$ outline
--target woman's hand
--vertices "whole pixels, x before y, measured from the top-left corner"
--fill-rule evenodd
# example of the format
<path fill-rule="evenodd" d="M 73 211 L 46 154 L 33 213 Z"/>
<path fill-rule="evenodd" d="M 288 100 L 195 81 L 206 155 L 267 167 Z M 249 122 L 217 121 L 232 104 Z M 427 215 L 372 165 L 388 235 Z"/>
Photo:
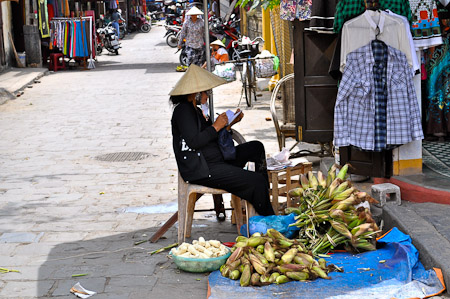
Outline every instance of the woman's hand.
<path fill-rule="evenodd" d="M 242 120 L 242 119 L 244 115 L 244 114 L 242 111 L 233 121 L 228 127 L 227 125 L 227 130 L 229 131 L 234 124 Z M 238 108 L 235 113 L 236 114 L 241 111 L 239 108 Z"/>
<path fill-rule="evenodd" d="M 228 119 L 226 113 L 223 113 L 219 115 L 212 126 L 214 127 L 217 132 L 226 126 L 228 122 Z"/>

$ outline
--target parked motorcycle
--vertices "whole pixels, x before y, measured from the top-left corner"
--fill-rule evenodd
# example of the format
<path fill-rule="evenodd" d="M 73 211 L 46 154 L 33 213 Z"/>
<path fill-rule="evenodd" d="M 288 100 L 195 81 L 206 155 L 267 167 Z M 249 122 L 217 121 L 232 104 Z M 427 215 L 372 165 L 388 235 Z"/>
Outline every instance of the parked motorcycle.
<path fill-rule="evenodd" d="M 182 26 L 170 25 L 165 25 L 166 31 L 164 38 L 166 38 L 166 42 L 169 46 L 173 48 L 177 47 L 179 34 L 181 31 Z"/>
<path fill-rule="evenodd" d="M 218 39 L 224 42 L 229 55 L 230 59 L 234 60 L 239 59 L 239 53 L 237 50 L 237 42 L 233 46 L 233 41 L 237 41 L 240 37 L 239 31 L 234 27 L 238 22 L 238 20 L 232 17 L 229 22 L 224 22 L 219 18 L 210 18 L 210 35 L 212 35 L 214 39 Z"/>
<path fill-rule="evenodd" d="M 144 33 L 146 33 L 150 32 L 151 28 L 151 23 L 147 21 L 147 20 L 144 16 L 140 15 L 138 16 L 132 17 L 129 19 L 128 28 L 129 32 L 137 31 L 138 30 Z"/>
<path fill-rule="evenodd" d="M 182 20 L 180 15 L 176 14 L 166 14 L 166 25 L 171 25 L 182 26 Z"/>
<path fill-rule="evenodd" d="M 118 49 L 120 48 L 120 44 L 115 32 L 115 30 L 110 21 L 105 27 L 97 29 L 97 45 L 96 49 L 97 55 L 101 54 L 104 48 L 111 53 L 113 53 L 117 55 L 119 54 Z"/>

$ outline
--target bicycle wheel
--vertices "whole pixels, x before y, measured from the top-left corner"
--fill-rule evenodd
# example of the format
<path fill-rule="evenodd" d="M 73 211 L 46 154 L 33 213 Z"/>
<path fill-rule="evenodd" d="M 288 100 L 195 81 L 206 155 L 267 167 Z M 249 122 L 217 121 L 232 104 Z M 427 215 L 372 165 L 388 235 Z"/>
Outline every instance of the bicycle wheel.
<path fill-rule="evenodd" d="M 246 74 L 245 87 L 245 91 L 247 106 L 250 107 L 252 106 L 252 96 L 256 101 L 256 92 L 255 75 L 254 66 L 251 61 L 249 61 L 245 64 L 246 66 Z"/>
<path fill-rule="evenodd" d="M 248 63 L 244 63 L 242 67 L 243 67 L 242 75 L 241 79 L 242 81 L 245 99 L 248 107 L 251 107 L 251 87 L 249 84 L 249 79 L 248 81 L 249 75 L 249 70 Z"/>

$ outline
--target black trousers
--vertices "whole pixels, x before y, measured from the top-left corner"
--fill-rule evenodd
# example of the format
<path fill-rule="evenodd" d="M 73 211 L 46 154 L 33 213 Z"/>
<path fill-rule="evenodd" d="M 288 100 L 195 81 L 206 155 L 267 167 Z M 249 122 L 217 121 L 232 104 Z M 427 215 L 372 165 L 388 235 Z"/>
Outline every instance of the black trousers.
<path fill-rule="evenodd" d="M 237 156 L 235 160 L 209 163 L 210 177 L 194 181 L 192 183 L 213 188 L 223 189 L 250 202 L 254 207 L 257 213 L 264 216 L 274 215 L 274 211 L 270 202 L 269 191 L 269 183 L 265 160 L 265 152 L 263 144 L 258 141 L 252 141 L 236 146 Z M 255 172 L 244 170 L 243 168 L 247 162 L 255 162 Z"/>

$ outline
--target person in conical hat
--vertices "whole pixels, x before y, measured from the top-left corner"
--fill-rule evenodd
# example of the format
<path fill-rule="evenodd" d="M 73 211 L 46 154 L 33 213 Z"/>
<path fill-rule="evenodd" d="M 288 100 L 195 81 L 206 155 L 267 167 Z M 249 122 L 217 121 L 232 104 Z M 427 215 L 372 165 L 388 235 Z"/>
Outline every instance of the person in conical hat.
<path fill-rule="evenodd" d="M 211 42 L 210 45 L 212 49 L 211 56 L 211 65 L 213 69 L 216 64 L 224 62 L 229 61 L 229 56 L 227 51 L 225 48 L 225 46 L 222 41 L 218 40 Z M 203 68 L 206 68 L 206 62 L 203 66 Z"/>
<path fill-rule="evenodd" d="M 210 90 L 215 87 L 224 84 L 225 80 L 195 65 L 191 65 L 186 72 L 174 86 L 170 93 L 170 101 L 174 106 L 171 122 L 172 127 L 173 147 L 179 172 L 183 180 L 189 183 L 196 184 L 208 187 L 222 189 L 250 202 L 254 207 L 257 213 L 261 215 L 273 215 L 274 213 L 269 197 L 269 185 L 265 157 L 265 150 L 263 144 L 258 141 L 247 142 L 236 146 L 236 157 L 231 160 L 225 160 L 217 139 L 228 130 L 236 122 L 240 121 L 244 115 L 239 111 L 229 113 L 230 119 L 235 118 L 233 122 L 229 124 L 227 114 L 222 112 L 213 123 L 212 117 L 207 119 L 197 105 L 202 99 L 206 99 Z M 248 161 L 255 163 L 255 172 L 242 169 Z M 223 208 L 221 214 L 225 215 Z"/>
<path fill-rule="evenodd" d="M 188 66 L 194 64 L 201 66 L 205 60 L 204 37 L 205 32 L 204 29 L 204 24 L 203 20 L 199 19 L 197 15 L 203 15 L 203 12 L 194 6 L 186 14 L 186 16 L 189 16 L 183 24 L 178 43 L 178 48 L 182 48 L 184 42 L 185 48 L 186 46 L 187 62 Z"/>

